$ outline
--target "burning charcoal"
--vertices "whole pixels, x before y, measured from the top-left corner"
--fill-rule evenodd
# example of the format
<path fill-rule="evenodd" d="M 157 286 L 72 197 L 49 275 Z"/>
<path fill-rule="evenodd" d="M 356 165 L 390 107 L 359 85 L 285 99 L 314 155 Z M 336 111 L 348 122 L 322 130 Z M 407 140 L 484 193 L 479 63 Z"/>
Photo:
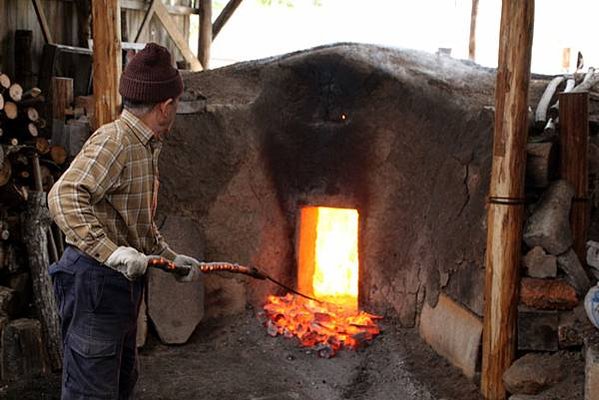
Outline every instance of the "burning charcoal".
<path fill-rule="evenodd" d="M 336 354 L 336 350 L 332 347 L 324 344 L 322 345 L 317 346 L 316 350 L 319 357 L 328 359 L 334 357 Z"/>

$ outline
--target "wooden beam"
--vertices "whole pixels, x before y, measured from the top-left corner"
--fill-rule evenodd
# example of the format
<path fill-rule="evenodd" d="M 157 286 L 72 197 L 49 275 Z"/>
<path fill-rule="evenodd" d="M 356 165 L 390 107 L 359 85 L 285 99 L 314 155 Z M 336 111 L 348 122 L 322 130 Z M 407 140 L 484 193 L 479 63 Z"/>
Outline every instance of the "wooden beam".
<path fill-rule="evenodd" d="M 33 5 L 42 33 L 45 42 L 49 44 L 53 44 L 54 43 L 51 32 L 49 28 L 41 0 L 32 0 Z"/>
<path fill-rule="evenodd" d="M 199 9 L 192 7 L 177 5 L 165 5 L 169 13 L 173 15 L 190 15 L 194 14 L 196 15 L 200 13 Z M 146 1 L 138 0 L 121 0 L 121 9 L 140 10 L 147 10 L 148 4 Z"/>
<path fill-rule="evenodd" d="M 150 21 L 154 13 L 154 7 L 156 0 L 151 0 L 150 5 L 147 10 L 145 14 L 141 25 L 135 37 L 133 42 L 136 43 L 138 42 L 142 32 L 144 31 L 149 24 Z"/>
<path fill-rule="evenodd" d="M 492 169 L 488 210 L 484 322 L 483 329 L 483 348 L 481 390 L 484 397 L 489 400 L 506 399 L 506 392 L 503 383 L 503 374 L 513 361 L 516 349 L 516 327 L 520 260 L 521 256 L 524 201 L 524 176 L 528 130 L 528 95 L 534 16 L 534 0 L 517 1 L 503 0 L 501 22 L 498 65 L 496 87 L 496 106 Z"/>
<path fill-rule="evenodd" d="M 155 2 L 155 14 L 160 20 L 172 40 L 180 51 L 184 58 L 191 66 L 191 71 L 201 71 L 202 67 L 199 61 L 191 51 L 184 36 L 180 32 L 172 19 L 163 3 L 160 0 Z"/>
<path fill-rule="evenodd" d="M 105 124 L 113 121 L 118 117 L 120 102 L 120 97 L 118 93 L 118 85 L 121 72 L 121 52 L 120 11 L 119 0 L 94 0 L 92 4 L 93 32 L 93 91 L 95 102 L 95 129 Z"/>
<path fill-rule="evenodd" d="M 570 223 L 574 241 L 573 248 L 582 264 L 586 265 L 586 240 L 589 221 L 588 186 L 588 157 L 587 152 L 588 148 L 589 132 L 588 110 L 589 106 L 588 92 L 571 92 L 559 94 L 560 148 L 560 177 L 572 185 L 575 191 L 570 217 Z"/>
<path fill-rule="evenodd" d="M 213 41 L 229 19 L 243 0 L 230 0 L 225 7 L 221 12 L 217 18 L 213 25 L 212 32 L 212 39 Z"/>
<path fill-rule="evenodd" d="M 471 17 L 470 25 L 469 44 L 469 59 L 473 61 L 475 60 L 476 48 L 476 24 L 479 4 L 479 0 L 472 0 Z"/>
<path fill-rule="evenodd" d="M 200 11 L 201 9 L 200 18 L 199 34 L 198 49 L 198 57 L 204 69 L 209 69 L 210 52 L 212 41 L 212 0 L 200 0 Z"/>

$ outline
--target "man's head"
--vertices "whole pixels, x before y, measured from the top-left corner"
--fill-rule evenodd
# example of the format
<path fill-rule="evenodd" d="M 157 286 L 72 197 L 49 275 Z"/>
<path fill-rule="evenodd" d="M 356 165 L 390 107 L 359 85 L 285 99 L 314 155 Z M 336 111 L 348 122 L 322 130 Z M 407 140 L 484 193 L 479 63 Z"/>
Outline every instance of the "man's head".
<path fill-rule="evenodd" d="M 183 91 L 183 84 L 178 70 L 172 66 L 171 55 L 167 49 L 155 43 L 148 43 L 145 48 L 135 55 L 127 65 L 120 78 L 119 92 L 123 98 L 123 107 L 138 117 L 154 131 L 159 140 L 171 130 L 175 118 L 178 100 Z"/>

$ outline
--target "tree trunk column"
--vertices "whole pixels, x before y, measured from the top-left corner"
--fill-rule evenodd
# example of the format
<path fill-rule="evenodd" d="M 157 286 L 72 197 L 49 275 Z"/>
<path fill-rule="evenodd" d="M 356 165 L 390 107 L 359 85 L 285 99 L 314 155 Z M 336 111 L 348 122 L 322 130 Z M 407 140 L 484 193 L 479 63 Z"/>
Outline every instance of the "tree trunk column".
<path fill-rule="evenodd" d="M 587 153 L 589 132 L 588 109 L 588 92 L 571 92 L 559 94 L 560 148 L 560 177 L 572 185 L 575 190 L 575 195 L 570 216 L 570 221 L 574 242 L 573 247 L 581 262 L 586 265 L 586 242 L 589 219 L 588 196 L 588 157 Z"/>
<path fill-rule="evenodd" d="M 517 1 L 503 0 L 496 88 L 496 105 L 492 171 L 488 213 L 484 323 L 483 328 L 483 353 L 481 391 L 486 399 L 506 399 L 506 393 L 502 378 L 504 372 L 513 362 L 516 346 L 517 299 L 519 280 L 518 274 L 521 254 L 525 160 L 526 162 L 528 92 L 533 31 L 534 0 Z"/>
<path fill-rule="evenodd" d="M 118 93 L 118 87 L 121 70 L 121 55 L 120 4 L 119 0 L 93 0 L 92 4 L 93 40 L 93 90 L 95 101 L 95 124 L 94 129 L 113 121 L 118 117 L 120 102 L 120 97 Z"/>

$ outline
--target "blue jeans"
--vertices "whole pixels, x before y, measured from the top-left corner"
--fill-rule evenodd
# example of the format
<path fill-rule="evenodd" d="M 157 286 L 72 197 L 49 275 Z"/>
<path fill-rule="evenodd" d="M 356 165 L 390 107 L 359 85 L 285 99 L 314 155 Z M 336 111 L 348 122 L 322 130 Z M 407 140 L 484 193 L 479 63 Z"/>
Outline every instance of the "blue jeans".
<path fill-rule="evenodd" d="M 69 246 L 59 261 L 51 265 L 49 271 L 53 284 L 60 315 L 64 354 L 62 384 L 62 400 L 83 399 L 131 399 L 138 376 L 138 368 L 136 340 L 137 318 L 142 296 L 144 283 L 143 279 L 133 282 L 129 281 L 120 273 L 113 270 L 73 247 Z"/>

